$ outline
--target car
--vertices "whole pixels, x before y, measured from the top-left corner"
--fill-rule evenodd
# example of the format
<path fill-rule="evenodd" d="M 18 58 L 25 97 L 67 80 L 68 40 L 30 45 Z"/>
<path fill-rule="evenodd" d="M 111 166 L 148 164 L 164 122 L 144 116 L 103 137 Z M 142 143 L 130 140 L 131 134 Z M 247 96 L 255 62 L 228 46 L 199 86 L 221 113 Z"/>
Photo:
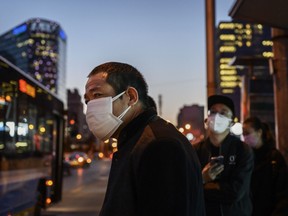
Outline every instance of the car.
<path fill-rule="evenodd" d="M 85 152 L 80 152 L 76 151 L 78 152 L 74 152 L 69 155 L 68 160 L 71 167 L 89 167 L 92 161 Z"/>

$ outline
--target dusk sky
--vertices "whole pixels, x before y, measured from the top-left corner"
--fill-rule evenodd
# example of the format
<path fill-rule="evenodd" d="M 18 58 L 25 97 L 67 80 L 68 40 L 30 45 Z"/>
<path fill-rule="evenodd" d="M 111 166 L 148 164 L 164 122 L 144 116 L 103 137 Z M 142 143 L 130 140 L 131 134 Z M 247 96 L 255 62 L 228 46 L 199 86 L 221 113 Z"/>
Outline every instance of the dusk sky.
<path fill-rule="evenodd" d="M 88 73 L 96 66 L 104 62 L 113 61 L 125 62 L 134 66 L 143 74 L 149 86 L 149 93 L 158 104 L 158 96 L 162 94 L 162 116 L 176 125 L 178 112 L 185 105 L 197 104 L 206 107 L 206 65 L 205 22 L 205 1 L 193 0 L 85 0 L 51 0 L 47 1 L 39 0 L 11 0 L 7 1 L 1 0 L 0 35 L 31 18 L 42 18 L 57 22 L 67 35 L 67 62 L 66 87 L 70 89 L 78 88 L 79 94 L 83 95 Z M 220 21 L 231 21 L 228 13 L 235 0 L 216 0 L 216 25 Z"/>

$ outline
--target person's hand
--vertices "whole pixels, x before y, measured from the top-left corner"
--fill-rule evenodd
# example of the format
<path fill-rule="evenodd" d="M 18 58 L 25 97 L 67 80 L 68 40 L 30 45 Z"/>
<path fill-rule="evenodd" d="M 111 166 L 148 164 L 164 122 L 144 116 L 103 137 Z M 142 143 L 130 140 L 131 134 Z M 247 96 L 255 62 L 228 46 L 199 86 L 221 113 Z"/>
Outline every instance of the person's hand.
<path fill-rule="evenodd" d="M 217 176 L 218 175 L 224 170 L 224 165 L 222 164 L 216 163 L 212 165 L 211 164 L 210 162 L 203 168 L 202 173 L 203 182 L 205 185 L 205 183 L 215 180 L 215 179 Z"/>

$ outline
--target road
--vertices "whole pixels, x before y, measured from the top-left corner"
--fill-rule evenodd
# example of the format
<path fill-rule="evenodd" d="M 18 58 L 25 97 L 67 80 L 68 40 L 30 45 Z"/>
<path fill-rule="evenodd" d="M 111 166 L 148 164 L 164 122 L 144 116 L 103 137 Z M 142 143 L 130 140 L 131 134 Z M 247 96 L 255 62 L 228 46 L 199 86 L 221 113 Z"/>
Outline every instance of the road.
<path fill-rule="evenodd" d="M 97 216 L 102 205 L 106 189 L 108 177 L 110 169 L 111 162 L 108 158 L 104 160 L 100 160 L 94 161 L 89 168 L 84 168 L 72 169 L 72 176 L 64 176 L 63 181 L 63 190 L 62 201 L 53 205 L 52 205 L 42 212 L 41 216 Z"/>

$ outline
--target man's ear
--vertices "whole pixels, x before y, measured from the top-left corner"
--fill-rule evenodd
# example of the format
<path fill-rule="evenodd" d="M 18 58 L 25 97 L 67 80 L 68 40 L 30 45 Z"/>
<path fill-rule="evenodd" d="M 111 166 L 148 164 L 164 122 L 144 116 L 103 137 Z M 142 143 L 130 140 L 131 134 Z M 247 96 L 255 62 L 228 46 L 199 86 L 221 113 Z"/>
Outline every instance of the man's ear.
<path fill-rule="evenodd" d="M 138 96 L 138 92 L 134 87 L 130 87 L 127 89 L 127 93 L 129 97 L 129 104 L 127 104 L 132 106 L 134 105 L 138 102 L 139 98 Z"/>

